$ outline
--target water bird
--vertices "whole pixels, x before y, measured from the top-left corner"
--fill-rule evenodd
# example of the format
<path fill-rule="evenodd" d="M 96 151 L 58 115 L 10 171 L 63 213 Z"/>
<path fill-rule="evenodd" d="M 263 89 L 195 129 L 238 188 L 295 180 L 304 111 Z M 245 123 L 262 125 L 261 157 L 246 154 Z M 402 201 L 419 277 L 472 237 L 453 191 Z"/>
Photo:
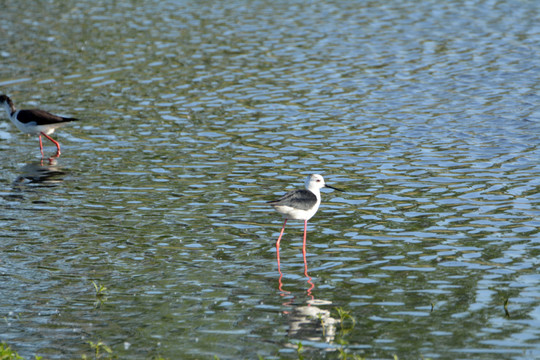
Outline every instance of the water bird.
<path fill-rule="evenodd" d="M 41 135 L 44 136 L 56 145 L 57 149 L 56 157 L 60 157 L 60 144 L 49 136 L 51 134 L 59 127 L 73 121 L 77 121 L 79 119 L 73 118 L 61 117 L 39 109 L 17 110 L 16 109 L 11 99 L 5 95 L 0 95 L 0 105 L 3 105 L 10 119 L 18 129 L 25 133 L 39 136 L 40 150 L 43 159 L 43 148 Z"/>
<path fill-rule="evenodd" d="M 304 262 L 306 265 L 306 250 L 307 222 L 316 214 L 321 202 L 321 198 L 320 189 L 324 187 L 330 188 L 339 191 L 343 192 L 345 191 L 326 184 L 323 177 L 318 174 L 308 175 L 305 181 L 305 185 L 306 189 L 299 189 L 288 192 L 279 199 L 267 202 L 277 211 L 283 215 L 284 219 L 284 223 L 280 234 L 276 244 L 278 264 L 278 269 L 280 264 L 279 253 L 280 242 L 283 235 L 287 220 L 304 220 L 303 250 Z M 306 270 L 307 273 L 307 265 Z"/>

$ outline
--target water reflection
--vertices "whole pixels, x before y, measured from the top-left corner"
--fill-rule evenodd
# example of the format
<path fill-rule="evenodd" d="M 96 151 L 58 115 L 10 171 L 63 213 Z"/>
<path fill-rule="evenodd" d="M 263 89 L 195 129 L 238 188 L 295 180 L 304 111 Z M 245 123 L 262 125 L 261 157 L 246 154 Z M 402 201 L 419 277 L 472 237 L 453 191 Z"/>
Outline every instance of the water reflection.
<path fill-rule="evenodd" d="M 286 296 L 292 293 L 283 289 L 283 274 L 281 270 L 281 265 L 279 247 L 279 242 L 276 242 L 276 257 L 279 277 L 278 280 L 278 287 L 281 296 Z M 307 278 L 308 288 L 306 291 L 307 295 L 313 300 L 315 299 L 312 294 L 312 290 L 313 290 L 315 286 L 313 282 L 311 277 L 308 273 L 308 267 L 306 255 L 305 241 L 304 244 L 303 249 L 304 273 L 305 277 Z M 288 305 L 293 301 L 291 297 L 291 301 L 284 304 L 284 305 Z"/>
<path fill-rule="evenodd" d="M 306 257 L 306 253 L 304 250 L 303 254 L 304 266 L 304 275 L 305 275 L 307 279 L 307 283 L 311 286 L 306 291 L 308 296 L 313 300 L 314 298 L 312 294 L 312 290 L 313 290 L 315 285 L 314 284 L 312 281 L 312 278 L 309 276 L 308 271 L 307 261 Z"/>
<path fill-rule="evenodd" d="M 25 185 L 30 184 L 34 185 L 38 184 L 39 186 L 50 187 L 56 186 L 63 181 L 63 179 L 66 173 L 61 167 L 57 165 L 56 161 L 50 161 L 49 165 L 44 165 L 42 160 L 41 162 L 34 162 L 25 165 L 19 169 L 19 175 L 13 183 L 13 185 Z"/>
<path fill-rule="evenodd" d="M 318 307 L 332 305 L 331 301 L 319 299 L 312 299 L 307 301 L 305 305 L 300 306 L 296 306 L 290 314 L 289 321 L 288 335 L 293 338 L 303 341 L 321 342 L 330 343 L 334 340 L 336 333 L 336 327 L 338 320 L 332 317 L 330 311 Z"/>

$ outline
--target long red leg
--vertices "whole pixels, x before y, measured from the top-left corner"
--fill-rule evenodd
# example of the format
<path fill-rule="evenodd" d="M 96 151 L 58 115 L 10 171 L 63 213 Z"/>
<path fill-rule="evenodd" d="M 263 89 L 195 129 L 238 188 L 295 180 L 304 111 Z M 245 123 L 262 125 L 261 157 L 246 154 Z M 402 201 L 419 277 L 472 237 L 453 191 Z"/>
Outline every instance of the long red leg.
<path fill-rule="evenodd" d="M 278 239 L 276 243 L 276 250 L 277 262 L 279 275 L 278 284 L 279 282 L 278 289 L 283 293 L 284 293 L 282 279 L 283 275 L 280 268 L 280 255 L 279 251 L 280 247 L 280 242 L 283 235 L 287 219 L 285 219 L 281 232 Z"/>
<path fill-rule="evenodd" d="M 304 259 L 304 263 L 306 263 L 306 248 L 307 230 L 307 220 L 305 220 L 304 223 L 304 233 L 303 242 L 303 246 L 302 250 Z"/>
<path fill-rule="evenodd" d="M 286 218 L 285 220 L 280 235 L 276 243 L 276 249 L 279 278 L 278 281 L 278 288 L 280 292 L 280 296 L 285 296 L 291 292 L 283 290 L 283 285 L 282 281 L 283 275 L 280 268 L 280 255 L 279 251 L 281 238 L 282 238 L 287 220 Z M 288 305 L 292 304 L 292 297 L 290 300 L 283 304 L 284 305 Z M 285 314 L 289 313 L 288 311 L 284 311 Z"/>
<path fill-rule="evenodd" d="M 43 159 L 44 156 L 43 152 L 43 148 L 41 134 L 40 132 L 39 137 L 40 151 Z"/>
<path fill-rule="evenodd" d="M 280 256 L 279 252 L 280 246 L 280 242 L 283 235 L 287 219 L 285 219 L 281 232 L 278 239 L 276 243 L 276 248 L 277 258 L 278 270 L 280 273 L 281 275 L 280 264 Z M 281 277 L 280 278 L 281 280 Z"/>
<path fill-rule="evenodd" d="M 56 141 L 46 134 L 42 132 L 41 134 L 42 134 L 48 139 L 55 144 L 57 148 L 57 152 L 55 156 L 58 157 L 59 157 L 61 153 L 60 148 L 60 144 Z"/>
<path fill-rule="evenodd" d="M 313 284 L 312 279 L 308 274 L 308 270 L 306 254 L 306 249 L 307 229 L 307 220 L 305 220 L 304 225 L 304 227 L 303 250 L 304 270 L 304 274 L 308 279 L 307 281 L 309 285 L 310 283 L 310 287 L 307 291 L 308 296 L 310 296 L 313 300 L 313 294 L 312 296 L 311 292 L 314 287 L 314 282 Z"/>

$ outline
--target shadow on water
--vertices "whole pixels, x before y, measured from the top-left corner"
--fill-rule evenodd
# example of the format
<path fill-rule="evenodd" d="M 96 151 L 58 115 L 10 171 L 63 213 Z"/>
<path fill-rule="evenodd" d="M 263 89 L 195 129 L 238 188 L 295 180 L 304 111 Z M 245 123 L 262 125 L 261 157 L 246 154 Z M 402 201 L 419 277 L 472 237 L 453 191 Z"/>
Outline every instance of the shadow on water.
<path fill-rule="evenodd" d="M 63 180 L 67 172 L 54 162 L 47 165 L 45 165 L 41 162 L 32 162 L 21 167 L 18 171 L 19 175 L 13 182 L 13 186 L 30 185 L 44 187 L 54 187 L 59 185 Z"/>

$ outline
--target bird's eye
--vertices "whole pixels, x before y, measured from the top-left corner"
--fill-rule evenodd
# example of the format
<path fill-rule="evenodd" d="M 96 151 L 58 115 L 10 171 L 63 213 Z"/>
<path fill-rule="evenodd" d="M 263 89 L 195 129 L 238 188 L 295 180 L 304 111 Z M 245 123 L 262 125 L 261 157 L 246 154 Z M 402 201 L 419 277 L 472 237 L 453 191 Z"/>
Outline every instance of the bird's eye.
<path fill-rule="evenodd" d="M 316 182 L 320 182 L 320 179 L 317 179 Z"/>

